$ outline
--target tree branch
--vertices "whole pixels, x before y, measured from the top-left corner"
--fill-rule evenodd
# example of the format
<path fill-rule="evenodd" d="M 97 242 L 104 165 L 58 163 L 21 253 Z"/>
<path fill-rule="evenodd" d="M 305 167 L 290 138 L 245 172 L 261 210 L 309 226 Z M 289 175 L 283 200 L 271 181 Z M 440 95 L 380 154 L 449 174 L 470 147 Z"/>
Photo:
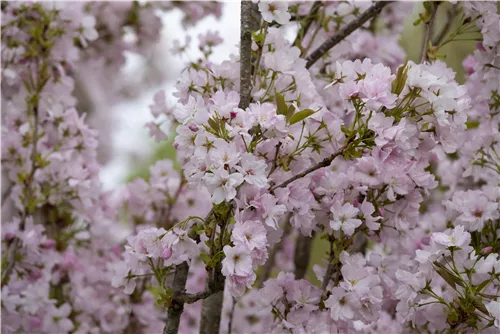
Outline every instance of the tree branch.
<path fill-rule="evenodd" d="M 301 43 L 303 39 L 307 33 L 311 25 L 314 20 L 317 13 L 323 2 L 319 1 L 315 1 L 309 12 L 306 17 L 304 23 L 300 28 L 294 41 L 291 46 L 298 46 L 301 50 Z"/>
<path fill-rule="evenodd" d="M 38 167 L 36 161 L 38 153 L 37 148 L 39 132 L 38 131 L 39 120 L 38 116 L 38 103 L 33 106 L 34 121 L 33 138 L 33 149 L 31 155 L 31 170 L 26 182 L 27 190 L 24 200 L 24 211 L 22 215 L 19 227 L 19 231 L 24 231 L 26 221 L 28 214 L 33 214 L 29 211 L 28 207 L 32 199 L 32 194 L 30 186 L 37 168 Z M 11 273 L 13 272 L 16 260 L 18 248 L 21 246 L 20 240 L 17 236 L 9 246 L 7 252 L 7 264 L 6 268 L 2 268 L 1 287 L 8 283 Z M 8 196 L 13 187 L 9 187 Z M 4 199 L 2 196 L 2 202 Z"/>
<path fill-rule="evenodd" d="M 272 270 L 274 267 L 276 254 L 282 250 L 284 241 L 290 233 L 292 229 L 289 221 L 293 213 L 288 213 L 285 218 L 284 225 L 284 230 L 281 241 L 273 246 L 268 259 L 263 268 L 262 273 L 257 279 L 255 287 L 261 288 L 264 282 L 271 276 Z"/>
<path fill-rule="evenodd" d="M 223 302 L 225 278 L 221 272 L 222 266 L 219 262 L 215 269 L 213 281 L 209 280 L 207 284 L 208 286 L 208 290 L 217 291 L 206 298 L 203 302 L 200 326 L 200 334 L 210 334 L 219 333 L 221 314 Z"/>
<path fill-rule="evenodd" d="M 164 327 L 163 334 L 177 334 L 181 316 L 184 309 L 184 301 L 179 300 L 179 296 L 184 292 L 188 275 L 189 267 L 186 261 L 180 264 L 181 265 L 176 266 L 175 272 L 173 280 L 173 285 L 172 289 L 173 295 L 172 305 L 168 309 L 168 318 L 166 326 Z"/>
<path fill-rule="evenodd" d="M 276 189 L 285 187 L 289 184 L 323 167 L 328 167 L 336 157 L 344 154 L 347 149 L 354 138 L 350 138 L 344 145 L 340 150 L 326 158 L 319 163 L 300 173 L 294 176 L 278 185 L 273 186 L 269 191 L 273 194 Z"/>
<path fill-rule="evenodd" d="M 307 62 L 306 67 L 308 69 L 318 60 L 332 48 L 343 40 L 353 32 L 360 27 L 369 20 L 380 13 L 381 10 L 387 5 L 391 3 L 391 1 L 379 1 L 373 5 L 364 12 L 356 19 L 352 21 L 345 26 L 334 35 L 326 41 L 319 47 L 309 56 L 306 58 Z"/>
<path fill-rule="evenodd" d="M 5 190 L 1 195 L 2 206 L 3 208 L 3 204 L 8 200 L 8 198 L 10 195 L 14 185 L 14 182 L 10 182 L 6 189 Z"/>
<path fill-rule="evenodd" d="M 241 1 L 241 15 L 240 38 L 240 97 L 239 108 L 246 109 L 250 103 L 251 99 L 252 84 L 251 75 L 252 66 L 251 61 L 252 30 L 251 30 L 253 18 L 252 1 Z"/>
<path fill-rule="evenodd" d="M 435 15 L 437 10 L 437 6 L 439 6 L 435 3 L 432 3 L 431 15 L 430 19 L 426 22 L 425 23 L 425 30 L 424 37 L 421 54 L 420 59 L 420 63 L 423 63 L 427 58 L 429 46 L 429 44 L 433 42 L 431 42 L 431 35 L 434 23 Z"/>
<path fill-rule="evenodd" d="M 449 31 L 456 16 L 457 12 L 457 4 L 454 4 L 447 12 L 447 20 L 444 25 L 442 29 L 436 38 L 432 39 L 432 44 L 435 45 L 439 45 L 443 40 Z"/>
<path fill-rule="evenodd" d="M 294 270 L 295 279 L 300 279 L 304 278 L 308 268 L 310 260 L 310 256 L 312 245 L 312 241 L 314 237 L 314 231 L 312 236 L 305 236 L 300 233 L 298 237 L 296 242 L 296 246 L 294 256 L 295 272 Z"/>
<path fill-rule="evenodd" d="M 334 241 L 330 240 L 330 255 L 326 273 L 323 279 L 321 288 L 322 290 L 324 294 L 333 274 L 335 265 L 334 263 L 335 257 L 333 246 L 333 242 Z"/>

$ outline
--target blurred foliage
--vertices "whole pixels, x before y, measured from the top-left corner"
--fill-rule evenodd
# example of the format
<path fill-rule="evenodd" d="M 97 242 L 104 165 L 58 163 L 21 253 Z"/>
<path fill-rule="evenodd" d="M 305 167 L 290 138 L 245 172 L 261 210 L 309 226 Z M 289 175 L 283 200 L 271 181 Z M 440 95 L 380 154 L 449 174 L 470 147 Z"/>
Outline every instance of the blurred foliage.
<path fill-rule="evenodd" d="M 174 138 L 172 134 L 167 141 L 160 144 L 156 144 L 152 151 L 154 152 L 152 156 L 146 161 L 137 162 L 136 167 L 132 169 L 125 182 L 129 182 L 133 180 L 138 178 L 149 179 L 149 168 L 153 165 L 159 160 L 168 159 L 173 160 L 175 169 L 180 170 L 180 164 L 175 160 L 176 153 L 175 149 L 173 145 Z"/>
<path fill-rule="evenodd" d="M 424 32 L 424 25 L 422 24 L 415 26 L 412 24 L 419 18 L 418 14 L 424 11 L 423 2 L 415 3 L 412 15 L 407 19 L 403 33 L 399 43 L 407 53 L 408 59 L 418 63 L 422 48 Z M 474 52 L 476 42 L 472 40 L 453 41 L 439 50 L 446 55 L 445 61 L 457 74 L 456 78 L 459 83 L 463 83 L 465 73 L 461 62 L 470 54 Z M 448 19 L 448 11 L 452 10 L 453 6 L 450 2 L 442 2 L 439 6 L 436 14 L 434 27 L 432 37 L 436 38 L 445 27 L 449 25 L 448 34 L 456 30 L 462 21 L 463 15 L 462 11 L 459 7 L 454 18 L 450 23 Z"/>

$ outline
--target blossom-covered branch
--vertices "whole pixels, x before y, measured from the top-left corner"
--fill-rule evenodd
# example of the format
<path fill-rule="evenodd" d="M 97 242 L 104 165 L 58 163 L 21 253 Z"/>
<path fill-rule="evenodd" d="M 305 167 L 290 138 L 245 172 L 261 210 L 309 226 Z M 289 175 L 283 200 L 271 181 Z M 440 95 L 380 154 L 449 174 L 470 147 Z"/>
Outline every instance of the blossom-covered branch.
<path fill-rule="evenodd" d="M 350 22 L 328 39 L 315 50 L 314 49 L 313 53 L 306 58 L 307 61 L 306 68 L 310 68 L 318 60 L 332 48 L 343 40 L 353 32 L 364 24 L 369 20 L 379 14 L 382 9 L 387 5 L 391 3 L 391 1 L 379 1 L 365 11 L 356 19 Z"/>
<path fill-rule="evenodd" d="M 221 4 L 211 2 L 111 3 L 2 3 L 2 176 L 12 184 L 2 210 L 2 333 L 221 333 L 354 333 L 470 332 L 492 334 L 500 329 L 500 190 L 500 88 L 499 75 L 500 16 L 493 2 L 467 2 L 454 5 L 460 22 L 438 34 L 438 42 L 430 43 L 437 4 L 427 1 L 415 24 L 426 30 L 425 61 L 415 64 L 398 44 L 414 4 L 402 2 L 288 2 L 263 1 L 241 3 L 241 49 L 220 63 L 212 57 L 224 40 L 212 30 L 200 34 L 193 49 L 191 34 L 182 41 L 173 41 L 172 53 L 187 61 L 175 85 L 172 103 L 163 89 L 154 95 L 146 128 L 159 143 L 173 136 L 175 159 L 156 160 L 143 175 L 108 193 L 101 189 L 98 131 L 89 126 L 81 108 L 96 103 L 91 94 L 83 98 L 79 88 L 93 71 L 107 77 L 122 71 L 126 54 L 146 55 L 160 35 L 160 12 L 179 7 L 185 27 L 207 15 L 221 16 Z M 461 85 L 445 61 L 443 46 L 474 39 L 477 49 L 464 60 L 465 84 Z M 123 98 L 124 83 L 105 81 L 106 103 Z M 136 83 L 137 94 L 148 87 Z M 298 32 L 294 40 L 288 38 L 291 30 Z"/>

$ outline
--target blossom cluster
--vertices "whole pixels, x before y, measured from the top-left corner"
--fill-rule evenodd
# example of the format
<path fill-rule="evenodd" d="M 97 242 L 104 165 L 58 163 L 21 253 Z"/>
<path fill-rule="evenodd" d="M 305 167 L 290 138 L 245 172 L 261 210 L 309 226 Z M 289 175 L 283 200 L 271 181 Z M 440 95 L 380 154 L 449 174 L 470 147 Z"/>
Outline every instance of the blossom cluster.
<path fill-rule="evenodd" d="M 123 42 L 123 28 L 134 22 L 124 22 L 131 17 L 142 17 L 143 23 L 134 26 L 141 29 L 137 33 L 141 40 L 152 44 L 158 36 L 161 26 L 154 7 L 128 3 L 59 3 L 2 2 L 2 261 L 2 333 L 28 332 L 33 333 L 55 333 L 124 332 L 127 328 L 152 332 L 162 331 L 161 314 L 155 309 L 153 293 L 145 290 L 130 297 L 110 284 L 114 275 L 113 264 L 120 261 L 123 235 L 128 233 L 119 222 L 117 207 L 111 193 L 102 192 L 99 176 L 100 165 L 98 161 L 98 132 L 88 126 L 86 115 L 79 108 L 82 102 L 75 97 L 81 71 L 88 71 L 89 63 L 98 64 L 105 71 L 113 72 L 124 66 L 124 53 L 136 47 Z M 200 18 L 204 10 L 195 10 Z"/>
<path fill-rule="evenodd" d="M 407 3 L 331 2 L 262 2 L 241 4 L 253 13 L 241 16 L 243 33 L 240 55 L 231 55 L 220 64 L 211 61 L 213 49 L 223 42 L 218 34 L 210 31 L 199 36 L 200 59 L 187 63 L 176 85 L 177 104 L 168 107 L 165 92 L 159 90 L 149 108 L 155 120 L 146 124 L 152 137 L 163 142 L 175 131 L 176 162 L 162 159 L 149 168 L 149 178 L 133 180 L 114 194 L 101 192 L 98 175 L 97 134 L 77 112 L 73 78 L 69 70 L 75 51 L 90 59 L 132 49 L 156 38 L 159 21 L 150 17 L 155 9 L 174 5 L 119 5 L 115 21 L 98 24 L 113 5 L 93 4 L 83 9 L 87 16 L 68 18 L 70 11 L 32 3 L 5 9 L 7 21 L 2 37 L 8 57 L 2 60 L 6 113 L 2 136 L 2 161 L 12 186 L 8 193 L 14 212 L 1 228 L 6 267 L 2 274 L 2 332 L 160 332 L 226 332 L 356 333 L 469 332 L 493 333 L 500 328 L 500 239 L 499 80 L 500 17 L 494 3 L 466 3 L 450 7 L 464 13 L 457 30 L 424 45 L 422 62 L 407 61 L 397 42 L 411 7 Z M 454 72 L 436 52 L 465 32 L 482 36 L 475 52 L 463 62 L 468 74 L 464 86 L 458 83 Z M 181 3 L 187 21 L 218 13 L 217 5 Z M 419 19 L 429 31 L 439 2 L 426 2 Z M 136 43 L 125 47 L 118 28 L 124 25 L 136 28 Z M 182 54 L 191 41 L 174 43 L 173 53 Z M 322 47 L 338 34 L 345 34 L 330 51 Z M 314 252 L 325 253 L 321 262 L 310 264 Z M 100 34 L 109 30 L 113 43 L 108 46 Z M 286 38 L 292 28 L 298 31 L 294 41 Z M 351 34 L 345 28 L 358 24 Z"/>

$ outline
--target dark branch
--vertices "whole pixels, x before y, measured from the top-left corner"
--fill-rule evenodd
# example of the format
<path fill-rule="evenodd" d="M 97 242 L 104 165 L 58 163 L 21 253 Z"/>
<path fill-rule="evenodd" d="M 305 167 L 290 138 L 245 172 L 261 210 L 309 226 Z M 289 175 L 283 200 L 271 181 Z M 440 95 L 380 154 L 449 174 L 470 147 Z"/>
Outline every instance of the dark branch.
<path fill-rule="evenodd" d="M 436 3 L 432 3 L 431 13 L 431 17 L 430 18 L 425 24 L 425 30 L 424 37 L 421 54 L 420 59 L 420 63 L 422 63 L 427 59 L 428 55 L 429 44 L 432 43 L 431 40 L 431 35 L 433 28 L 435 16 L 437 9 L 438 4 Z"/>
<path fill-rule="evenodd" d="M 312 236 L 304 236 L 300 232 L 296 242 L 296 246 L 294 256 L 295 271 L 294 272 L 296 279 L 300 279 L 304 278 L 306 273 L 309 266 L 311 249 L 312 247 L 312 241 L 314 237 L 314 231 Z"/>
<path fill-rule="evenodd" d="M 6 189 L 5 190 L 1 195 L 2 206 L 3 208 L 3 204 L 8 200 L 8 198 L 10 195 L 14 185 L 14 182 L 10 182 Z"/>
<path fill-rule="evenodd" d="M 379 1 L 373 5 L 364 12 L 355 20 L 349 23 L 340 30 L 333 36 L 326 41 L 319 47 L 309 56 L 306 58 L 307 62 L 306 67 L 308 69 L 318 60 L 332 48 L 343 40 L 353 32 L 360 27 L 369 20 L 379 14 L 382 9 L 387 5 L 391 3 L 391 1 Z"/>
<path fill-rule="evenodd" d="M 304 23 L 300 28 L 294 41 L 292 45 L 295 46 L 299 46 L 299 48 L 302 41 L 302 40 L 307 33 L 312 23 L 315 19 L 315 15 L 317 14 L 320 7 L 321 7 L 322 3 L 321 1 L 315 1 L 310 11 L 306 17 Z"/>
<path fill-rule="evenodd" d="M 283 249 L 283 243 L 290 233 L 292 229 L 292 227 L 289 221 L 293 213 L 288 213 L 285 218 L 284 225 L 284 231 L 280 242 L 279 242 L 273 246 L 268 259 L 263 268 L 261 274 L 258 278 L 255 286 L 258 288 L 261 288 L 264 282 L 270 277 L 275 264 L 276 254 Z"/>
<path fill-rule="evenodd" d="M 442 29 L 439 33 L 436 38 L 432 39 L 432 44 L 435 45 L 439 45 L 443 40 L 446 36 L 450 30 L 453 22 L 457 14 L 457 4 L 454 4 L 447 12 L 447 20 L 444 25 Z"/>
<path fill-rule="evenodd" d="M 294 176 L 278 185 L 273 186 L 270 190 L 271 193 L 274 193 L 274 190 L 285 187 L 289 184 L 323 167 L 328 167 L 336 157 L 343 155 L 347 149 L 354 138 L 350 138 L 344 145 L 340 150 L 326 158 L 319 163 L 300 173 Z"/>
<path fill-rule="evenodd" d="M 172 305 L 168 308 L 168 318 L 166 326 L 164 327 L 163 334 L 177 334 L 180 322 L 180 320 L 184 307 L 184 302 L 179 299 L 179 296 L 184 292 L 188 275 L 189 267 L 186 261 L 180 264 L 181 265 L 176 266 L 175 272 L 173 280 L 173 285 L 172 289 L 173 295 Z"/>
<path fill-rule="evenodd" d="M 241 4 L 240 50 L 240 99 L 239 108 L 246 109 L 250 103 L 251 99 L 252 84 L 251 75 L 252 64 L 251 63 L 252 28 L 253 16 L 252 1 L 242 1 Z"/>

